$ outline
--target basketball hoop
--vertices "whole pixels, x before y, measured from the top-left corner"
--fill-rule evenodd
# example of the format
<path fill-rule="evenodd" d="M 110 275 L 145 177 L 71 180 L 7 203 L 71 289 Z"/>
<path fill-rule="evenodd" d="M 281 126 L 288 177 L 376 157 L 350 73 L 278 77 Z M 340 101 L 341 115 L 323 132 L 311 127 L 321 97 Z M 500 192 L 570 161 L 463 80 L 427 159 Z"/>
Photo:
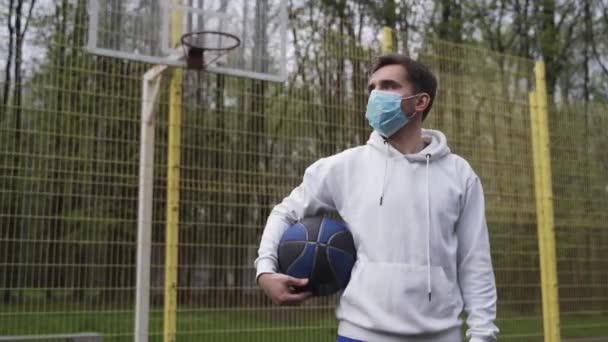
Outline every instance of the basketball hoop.
<path fill-rule="evenodd" d="M 240 39 L 236 36 L 229 33 L 217 31 L 199 31 L 184 34 L 181 38 L 181 42 L 184 49 L 184 54 L 188 68 L 199 69 L 204 70 L 210 64 L 226 54 L 240 45 Z M 206 61 L 204 56 L 206 52 L 212 52 L 212 60 Z"/>

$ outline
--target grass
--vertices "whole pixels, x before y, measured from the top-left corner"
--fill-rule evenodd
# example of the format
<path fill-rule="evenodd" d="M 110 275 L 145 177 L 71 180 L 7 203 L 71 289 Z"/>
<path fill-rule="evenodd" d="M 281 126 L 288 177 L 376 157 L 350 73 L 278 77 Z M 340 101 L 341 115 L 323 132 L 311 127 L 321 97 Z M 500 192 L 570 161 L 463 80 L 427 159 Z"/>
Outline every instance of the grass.
<path fill-rule="evenodd" d="M 244 341 L 293 342 L 334 340 L 336 327 L 332 308 L 312 308 L 308 310 L 284 308 L 277 308 L 262 310 L 242 309 L 202 309 L 180 310 L 177 319 L 177 341 L 240 342 Z M 132 341 L 132 334 L 134 323 L 134 311 L 123 308 L 108 308 L 96 311 L 85 305 L 57 305 L 40 307 L 8 306 L 0 306 L 0 336 L 13 335 L 36 335 L 72 332 L 98 332 L 104 336 L 104 341 Z M 153 310 L 150 316 L 150 341 L 162 341 L 163 315 L 161 311 Z"/>
<path fill-rule="evenodd" d="M 178 341 L 241 342 L 245 341 L 258 342 L 282 342 L 335 341 L 336 323 L 331 308 L 302 307 L 297 309 L 284 308 L 260 309 L 208 309 L 200 308 L 180 311 L 177 320 Z M 102 311 L 96 311 L 85 305 L 57 305 L 40 307 L 10 306 L 0 306 L 0 336 L 6 335 L 43 334 L 74 332 L 98 332 L 104 336 L 104 341 L 132 341 L 134 318 L 133 311 L 125 308 L 106 308 Z M 523 317 L 510 314 L 496 323 L 501 328 L 501 340 L 512 341 L 540 341 L 542 334 L 542 317 Z M 567 316 L 562 318 L 562 338 L 608 336 L 608 315 L 589 315 Z M 150 341 L 162 341 L 162 311 L 154 310 L 150 317 Z"/>
<path fill-rule="evenodd" d="M 562 339 L 575 338 L 608 336 L 608 313 L 603 314 L 567 315 L 562 314 L 561 321 L 561 335 Z M 501 340 L 518 341 L 541 341 L 543 334 L 543 326 L 542 317 L 517 317 L 509 316 L 508 319 L 500 319 L 496 322 L 501 331 Z"/>

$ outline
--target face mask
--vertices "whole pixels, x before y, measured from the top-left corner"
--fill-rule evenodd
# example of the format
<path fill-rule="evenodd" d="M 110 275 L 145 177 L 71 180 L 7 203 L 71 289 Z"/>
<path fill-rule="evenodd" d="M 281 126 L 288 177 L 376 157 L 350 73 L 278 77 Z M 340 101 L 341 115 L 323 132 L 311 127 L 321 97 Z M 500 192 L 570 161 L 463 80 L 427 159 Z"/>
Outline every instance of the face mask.
<path fill-rule="evenodd" d="M 414 95 L 407 97 L 403 97 L 396 93 L 378 90 L 372 90 L 368 100 L 366 115 L 366 117 L 371 127 L 372 127 L 384 137 L 389 137 L 397 132 L 401 128 L 407 124 L 410 119 L 407 113 L 404 113 L 401 109 L 401 100 L 417 97 L 419 95 Z"/>

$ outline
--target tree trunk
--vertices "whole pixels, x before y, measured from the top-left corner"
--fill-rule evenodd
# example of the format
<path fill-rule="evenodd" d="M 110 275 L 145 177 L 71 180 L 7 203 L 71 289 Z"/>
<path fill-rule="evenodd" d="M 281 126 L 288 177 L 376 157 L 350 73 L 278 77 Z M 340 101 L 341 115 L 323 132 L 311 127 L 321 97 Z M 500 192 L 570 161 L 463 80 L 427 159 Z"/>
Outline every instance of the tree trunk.
<path fill-rule="evenodd" d="M 14 8 L 14 4 L 15 0 L 10 0 L 9 3 L 7 23 L 7 27 L 9 34 L 8 41 L 6 65 L 5 66 L 5 77 L 3 90 L 2 105 L 0 109 L 0 124 L 5 116 L 9 111 L 8 105 L 10 96 L 11 74 L 11 70 L 13 58 L 14 43 L 15 29 L 12 20 Z"/>
<path fill-rule="evenodd" d="M 13 56 L 14 34 L 14 27 L 12 22 L 12 18 L 14 9 L 14 0 L 10 0 L 9 4 L 7 24 L 9 33 L 8 52 L 5 69 L 5 77 L 3 90 L 2 105 L 0 109 L 0 124 L 1 124 L 5 114 L 9 112 L 8 103 L 9 103 L 11 79 L 11 72 Z M 13 242 L 15 238 L 16 228 L 15 217 L 13 216 L 16 210 L 13 198 L 8 200 L 8 217 L 2 217 L 0 222 L 2 222 L 0 229 L 2 229 L 1 236 L 5 237 L 8 241 L 5 246 L 6 252 L 2 254 L 3 258 L 2 260 L 6 265 L 10 265 L 10 261 L 14 254 L 15 246 Z M 3 286 L 4 290 L 3 295 L 3 303 L 8 304 L 11 298 L 11 277 L 15 272 L 10 266 L 6 266 L 2 271 Z M 7 159 L 8 168 L 2 168 L 8 171 L 6 175 L 3 174 L 3 179 L 10 179 L 14 171 L 10 170 L 17 167 L 15 165 L 9 166 L 13 163 Z M 6 234 L 2 231 L 6 230 Z"/>
<path fill-rule="evenodd" d="M 591 39 L 593 35 L 592 33 L 593 27 L 593 20 L 590 8 L 592 0 L 584 0 L 584 23 L 585 27 L 584 32 L 583 67 L 584 71 L 583 80 L 583 98 L 585 102 L 585 114 L 587 114 L 587 103 L 590 99 L 590 92 L 589 88 L 590 78 L 590 71 L 589 67 L 591 50 L 591 45 L 595 43 Z M 584 116 L 587 118 L 587 115 Z"/>
<path fill-rule="evenodd" d="M 554 94 L 557 78 L 557 73 L 559 69 L 557 57 L 559 52 L 559 44 L 555 42 L 561 41 L 554 19 L 556 11 L 555 6 L 555 0 L 542 0 L 542 9 L 540 15 L 541 30 L 540 33 L 540 45 L 541 51 L 546 67 L 546 75 L 547 91 L 549 96 Z"/>
<path fill-rule="evenodd" d="M 453 133 L 458 135 L 463 134 L 463 115 L 462 111 L 463 101 L 463 96 L 458 91 L 466 88 L 462 83 L 461 60 L 459 53 L 463 49 L 459 47 L 446 46 L 439 42 L 441 56 L 451 56 L 450 60 L 439 63 L 439 73 L 446 77 L 453 79 L 455 87 L 451 89 L 446 89 L 444 95 L 451 99 L 454 104 L 452 110 L 454 121 Z M 460 2 L 455 2 L 451 0 L 442 0 L 440 9 L 441 11 L 441 21 L 437 29 L 439 39 L 455 43 L 462 43 L 462 10 Z M 445 113 L 436 112 L 433 114 L 438 116 L 437 119 L 438 127 L 445 129 L 444 124 L 444 117 Z"/>
<path fill-rule="evenodd" d="M 23 203 L 22 192 L 23 181 L 19 180 L 22 168 L 20 165 L 22 161 L 21 155 L 23 147 L 21 142 L 22 120 L 22 68 L 23 44 L 24 38 L 35 1 L 32 0 L 28 16 L 24 18 L 22 16 L 24 1 L 19 0 L 15 3 L 11 0 L 9 4 L 9 11 L 14 10 L 14 26 L 11 26 L 10 18 L 13 15 L 9 14 L 9 48 L 14 48 L 14 61 L 12 74 L 15 80 L 12 97 L 13 98 L 12 109 L 14 128 L 13 145 L 15 149 L 12 164 L 12 175 L 8 177 L 11 177 L 14 189 L 10 206 L 10 210 L 9 215 L 12 219 L 11 225 L 13 229 L 12 244 L 13 251 L 12 255 L 15 263 L 21 263 L 22 256 L 27 250 L 23 245 L 22 237 L 24 233 L 23 218 Z M 23 287 L 21 276 L 20 268 L 15 268 L 12 273 L 13 277 L 11 279 L 12 285 L 17 288 Z M 10 57 L 7 63 L 7 70 L 6 74 L 9 78 L 6 83 L 4 89 L 7 93 L 10 88 Z M 3 101 L 5 101 L 3 108 L 7 110 L 8 96 L 5 92 Z M 5 290 L 4 297 L 5 301 L 10 300 L 10 294 L 9 290 Z M 14 46 L 12 42 L 14 37 Z M 9 55 L 13 54 L 9 51 Z"/>

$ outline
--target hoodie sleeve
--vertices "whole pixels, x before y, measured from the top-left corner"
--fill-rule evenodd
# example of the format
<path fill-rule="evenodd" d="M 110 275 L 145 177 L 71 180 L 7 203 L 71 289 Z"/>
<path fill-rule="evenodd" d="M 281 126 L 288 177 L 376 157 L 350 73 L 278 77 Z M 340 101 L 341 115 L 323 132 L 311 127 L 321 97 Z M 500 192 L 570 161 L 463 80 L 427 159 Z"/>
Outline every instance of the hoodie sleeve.
<path fill-rule="evenodd" d="M 305 172 L 302 183 L 297 187 L 279 204 L 274 207 L 269 216 L 263 232 L 258 252 L 258 256 L 255 261 L 256 273 L 256 279 L 263 273 L 273 273 L 277 271 L 278 267 L 278 260 L 277 253 L 278 245 L 283 233 L 286 229 L 297 221 L 308 216 L 313 216 L 323 212 L 335 211 L 335 206 L 332 196 L 331 183 L 326 181 L 329 177 L 330 167 L 330 159 L 324 158 L 311 165 Z"/>
<path fill-rule="evenodd" d="M 479 179 L 476 175 L 468 184 L 460 218 L 456 227 L 458 240 L 457 262 L 458 266 L 458 280 L 463 296 L 468 328 L 466 335 L 470 342 L 483 342 L 496 341 L 498 330 L 494 323 L 496 316 L 496 305 L 497 299 L 495 281 L 491 259 L 488 231 L 485 216 L 485 210 L 483 190 Z"/>

